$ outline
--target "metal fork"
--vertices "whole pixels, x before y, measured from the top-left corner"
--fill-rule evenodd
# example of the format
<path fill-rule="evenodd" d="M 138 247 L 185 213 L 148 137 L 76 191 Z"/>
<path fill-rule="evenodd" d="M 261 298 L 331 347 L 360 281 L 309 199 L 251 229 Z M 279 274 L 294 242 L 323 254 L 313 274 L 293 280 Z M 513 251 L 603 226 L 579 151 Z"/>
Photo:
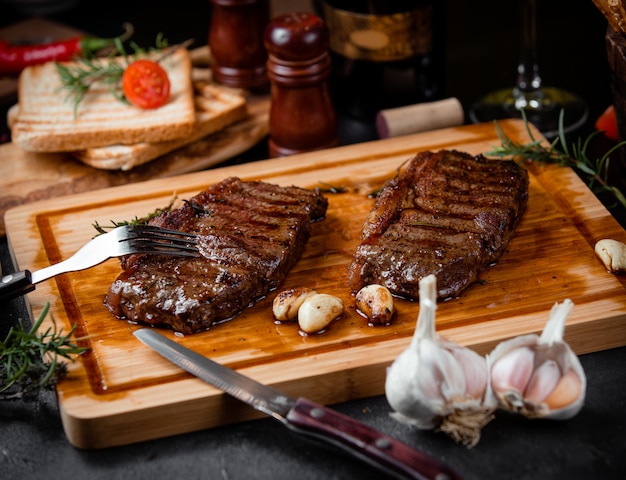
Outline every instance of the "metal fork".
<path fill-rule="evenodd" d="M 0 280 L 0 301 L 7 300 L 27 293 L 35 289 L 36 284 L 57 275 L 68 272 L 83 270 L 99 264 L 110 258 L 138 253 L 147 254 L 172 255 L 191 257 L 199 257 L 196 234 L 146 225 L 127 225 L 118 227 L 105 234 L 97 236 L 81 248 L 73 255 L 65 260 L 34 272 L 25 270 L 3 276 Z"/>

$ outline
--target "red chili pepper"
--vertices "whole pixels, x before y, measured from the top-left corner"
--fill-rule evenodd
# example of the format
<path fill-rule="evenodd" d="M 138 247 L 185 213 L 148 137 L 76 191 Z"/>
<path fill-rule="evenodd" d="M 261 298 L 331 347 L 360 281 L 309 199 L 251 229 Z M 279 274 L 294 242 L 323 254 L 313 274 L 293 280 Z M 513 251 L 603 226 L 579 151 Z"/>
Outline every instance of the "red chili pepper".
<path fill-rule="evenodd" d="M 126 25 L 126 31 L 120 37 L 106 39 L 87 37 L 78 37 L 37 45 L 12 45 L 5 41 L 0 41 L 0 75 L 18 75 L 25 67 L 50 61 L 70 61 L 79 56 L 89 57 L 99 50 L 112 45 L 119 41 L 125 41 L 132 33 L 132 26 Z"/>

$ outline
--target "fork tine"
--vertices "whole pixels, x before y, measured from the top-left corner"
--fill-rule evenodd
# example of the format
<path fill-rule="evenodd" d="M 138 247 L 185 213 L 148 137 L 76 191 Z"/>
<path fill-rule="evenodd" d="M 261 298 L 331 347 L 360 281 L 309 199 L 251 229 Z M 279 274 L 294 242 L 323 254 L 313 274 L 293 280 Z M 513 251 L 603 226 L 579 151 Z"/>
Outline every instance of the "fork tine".
<path fill-rule="evenodd" d="M 141 225 L 133 225 L 129 226 L 127 232 L 129 236 L 131 235 L 136 237 L 140 236 L 144 237 L 170 239 L 174 239 L 183 238 L 188 240 L 197 238 L 197 234 L 191 232 L 187 232 L 150 225 L 143 224 Z"/>
<path fill-rule="evenodd" d="M 165 228 L 148 225 L 132 225 L 127 228 L 126 235 L 120 242 L 125 242 L 126 250 L 130 253 L 168 254 L 180 256 L 195 257 L 199 256 L 197 245 L 197 234 L 185 232 Z"/>
<path fill-rule="evenodd" d="M 144 253 L 166 255 L 172 255 L 188 257 L 196 257 L 200 256 L 198 249 L 194 246 L 175 244 L 168 244 L 160 242 L 155 242 L 140 240 L 134 240 L 127 243 L 129 253 Z"/>

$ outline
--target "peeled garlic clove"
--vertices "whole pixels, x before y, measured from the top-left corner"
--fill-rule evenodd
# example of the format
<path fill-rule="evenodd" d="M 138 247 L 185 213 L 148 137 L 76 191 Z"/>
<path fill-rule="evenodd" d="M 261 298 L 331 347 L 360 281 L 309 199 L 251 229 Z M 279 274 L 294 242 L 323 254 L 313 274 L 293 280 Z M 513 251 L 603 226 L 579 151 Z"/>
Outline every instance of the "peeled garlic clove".
<path fill-rule="evenodd" d="M 610 239 L 602 239 L 595 244 L 595 253 L 605 266 L 610 273 L 626 272 L 626 244 L 616 240 Z"/>
<path fill-rule="evenodd" d="M 561 304 L 555 304 L 550 313 L 550 317 L 540 336 L 533 334 L 520 336 L 500 343 L 487 357 L 491 380 L 487 397 L 490 404 L 496 403 L 500 408 L 522 414 L 530 418 L 566 419 L 576 415 L 583 406 L 586 390 L 586 376 L 577 356 L 563 339 L 566 320 L 573 307 L 571 300 L 567 299 Z"/>
<path fill-rule="evenodd" d="M 493 406 L 484 406 L 483 401 L 488 385 L 488 372 L 485 359 L 470 349 L 444 339 L 436 334 L 435 326 L 436 298 L 436 276 L 430 275 L 419 281 L 419 290 L 420 307 L 415 331 L 410 344 L 394 361 L 388 369 L 385 384 L 385 394 L 390 405 L 394 410 L 391 415 L 398 421 L 424 429 L 437 429 L 446 433 L 456 441 L 471 447 L 479 442 L 481 428 L 492 419 Z"/>
<path fill-rule="evenodd" d="M 392 317 L 395 311 L 392 293 L 384 286 L 376 284 L 372 284 L 364 287 L 356 294 L 356 307 L 369 321 L 369 323 L 376 325 L 382 325 L 390 323 Z"/>
<path fill-rule="evenodd" d="M 306 333 L 315 333 L 323 330 L 334 320 L 343 314 L 344 306 L 342 300 L 337 297 L 327 294 L 316 293 L 306 298 L 300 307 L 298 313 L 298 323 L 301 330 Z"/>
<path fill-rule="evenodd" d="M 273 313 L 275 318 L 280 321 L 286 321 L 293 320 L 298 316 L 298 311 L 305 299 L 317 293 L 316 291 L 305 287 L 298 287 L 280 292 L 274 299 L 273 304 Z"/>

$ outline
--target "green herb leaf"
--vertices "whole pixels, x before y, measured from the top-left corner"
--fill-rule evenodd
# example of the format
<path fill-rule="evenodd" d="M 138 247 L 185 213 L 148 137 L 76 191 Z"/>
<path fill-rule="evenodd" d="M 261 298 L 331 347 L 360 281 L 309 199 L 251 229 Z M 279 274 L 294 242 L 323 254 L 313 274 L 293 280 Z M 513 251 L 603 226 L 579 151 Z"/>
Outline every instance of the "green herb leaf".
<path fill-rule="evenodd" d="M 28 331 L 20 321 L 18 326 L 10 329 L 4 341 L 0 342 L 0 400 L 35 397 L 38 392 L 43 389 L 52 389 L 59 379 L 67 374 L 67 362 L 58 361 L 62 358 L 73 360 L 73 356 L 83 353 L 87 348 L 78 346 L 69 339 L 75 332 L 75 325 L 65 336 L 57 328 L 53 317 L 52 320 L 53 326 L 42 333 L 37 333 L 49 311 L 49 304 L 46 304 L 37 320 Z"/>
<path fill-rule="evenodd" d="M 498 122 L 494 121 L 497 136 L 502 144 L 485 153 L 491 156 L 511 158 L 521 162 L 530 160 L 539 163 L 551 163 L 559 165 L 572 167 L 588 176 L 588 186 L 595 193 L 607 192 L 613 196 L 622 206 L 626 207 L 626 199 L 623 193 L 615 185 L 610 185 L 608 177 L 610 156 L 621 147 L 626 145 L 626 141 L 621 142 L 612 148 L 599 159 L 590 159 L 587 152 L 591 141 L 599 132 L 592 132 L 584 141 L 580 140 L 568 146 L 565 137 L 563 126 L 563 111 L 560 112 L 559 125 L 559 136 L 548 146 L 534 138 L 524 111 L 522 109 L 521 113 L 525 123 L 526 129 L 531 141 L 526 144 L 517 143 L 507 136 Z"/>
<path fill-rule="evenodd" d="M 110 220 L 111 225 L 101 225 L 96 221 L 93 226 L 99 234 L 103 234 L 112 229 L 116 228 L 120 226 L 131 225 L 137 225 L 144 224 L 148 223 L 151 219 L 165 212 L 170 212 L 177 198 L 176 195 L 165 208 L 158 208 L 154 211 L 142 217 L 135 216 L 134 219 L 128 221 L 124 220 L 122 221 L 118 221 Z"/>

